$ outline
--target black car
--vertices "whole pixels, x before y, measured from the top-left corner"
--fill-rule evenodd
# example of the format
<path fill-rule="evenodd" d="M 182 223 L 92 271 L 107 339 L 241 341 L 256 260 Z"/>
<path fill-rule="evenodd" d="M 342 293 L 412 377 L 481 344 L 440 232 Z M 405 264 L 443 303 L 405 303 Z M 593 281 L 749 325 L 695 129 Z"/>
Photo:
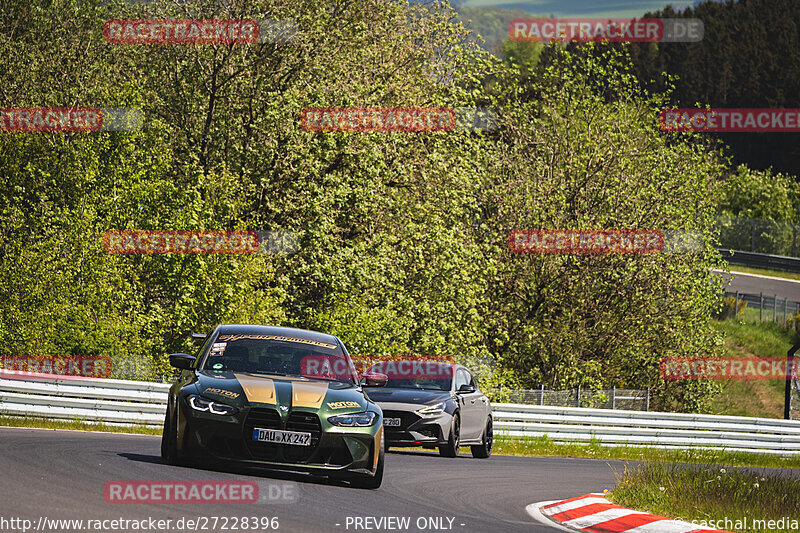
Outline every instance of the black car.
<path fill-rule="evenodd" d="M 197 463 L 203 460 L 228 461 L 276 468 L 307 471 L 349 479 L 353 485 L 369 488 L 379 487 L 383 478 L 384 453 L 382 411 L 364 393 L 347 350 L 337 336 L 297 329 L 250 325 L 219 325 L 206 339 L 197 356 L 172 354 L 169 362 L 182 372 L 170 390 L 161 448 L 163 458 L 170 464 Z M 366 384 L 372 386 L 385 385 L 385 376 L 377 376 Z"/>
<path fill-rule="evenodd" d="M 491 406 L 489 400 L 479 389 L 470 371 L 462 365 L 413 361 L 385 361 L 372 365 L 371 372 L 385 374 L 388 378 L 386 386 L 379 389 L 366 389 L 370 399 L 378 404 L 383 411 L 386 446 L 438 448 L 440 455 L 447 457 L 457 457 L 460 446 L 470 446 L 473 457 L 484 458 L 490 457 L 493 441 Z"/>

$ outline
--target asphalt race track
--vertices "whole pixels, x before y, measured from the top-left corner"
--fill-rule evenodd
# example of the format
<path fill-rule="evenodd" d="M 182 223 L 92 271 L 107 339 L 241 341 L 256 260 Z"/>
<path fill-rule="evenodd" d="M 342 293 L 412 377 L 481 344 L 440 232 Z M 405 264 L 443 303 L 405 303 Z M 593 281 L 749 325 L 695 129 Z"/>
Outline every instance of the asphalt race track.
<path fill-rule="evenodd" d="M 776 294 L 779 299 L 787 298 L 791 301 L 800 301 L 800 281 L 751 274 L 739 272 L 733 272 L 733 278 L 731 281 L 731 275 L 717 270 L 716 273 L 719 274 L 723 281 L 723 285 L 727 290 L 732 292 L 737 291 L 744 293 L 758 294 L 763 292 L 765 296 L 771 297 Z M 735 266 L 730 267 L 735 271 Z"/>
<path fill-rule="evenodd" d="M 393 451 L 387 455 L 384 482 L 379 490 L 354 489 L 344 483 L 298 475 L 263 471 L 216 471 L 168 466 L 159 458 L 160 437 L 56 430 L 0 428 L 0 438 L 3 442 L 0 517 L 28 519 L 36 525 L 42 516 L 52 519 L 171 519 L 209 517 L 279 517 L 279 531 L 296 532 L 365 531 L 451 531 L 474 532 L 555 531 L 534 521 L 524 510 L 529 503 L 568 498 L 613 487 L 615 479 L 612 469 L 623 470 L 622 462 L 565 458 L 533 458 L 494 456 L 485 460 L 473 459 L 465 447 L 459 459 L 440 458 L 436 453 Z M 297 500 L 293 503 L 217 504 L 127 504 L 107 503 L 103 495 L 106 482 L 120 480 L 248 480 L 277 485 L 293 485 Z M 410 517 L 407 529 L 375 528 L 375 523 L 355 529 L 355 517 L 390 517 Z M 206 531 L 233 531 L 212 528 L 209 521 Z M 167 531 L 189 531 L 173 527 Z M 417 528 L 417 523 L 434 527 Z"/>

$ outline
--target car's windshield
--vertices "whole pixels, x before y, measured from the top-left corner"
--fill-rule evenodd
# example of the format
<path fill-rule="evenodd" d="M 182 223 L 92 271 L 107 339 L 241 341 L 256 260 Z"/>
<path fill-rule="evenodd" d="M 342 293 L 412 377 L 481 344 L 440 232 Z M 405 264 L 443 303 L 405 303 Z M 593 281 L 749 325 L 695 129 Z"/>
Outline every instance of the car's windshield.
<path fill-rule="evenodd" d="M 292 377 L 353 382 L 355 378 L 355 371 L 349 358 L 338 345 L 292 337 L 256 334 L 222 334 L 215 340 L 202 366 L 202 370 L 269 374 Z"/>
<path fill-rule="evenodd" d="M 373 364 L 369 372 L 385 374 L 388 378 L 386 387 L 393 388 L 450 391 L 454 365 L 450 364 L 421 361 L 389 361 Z"/>

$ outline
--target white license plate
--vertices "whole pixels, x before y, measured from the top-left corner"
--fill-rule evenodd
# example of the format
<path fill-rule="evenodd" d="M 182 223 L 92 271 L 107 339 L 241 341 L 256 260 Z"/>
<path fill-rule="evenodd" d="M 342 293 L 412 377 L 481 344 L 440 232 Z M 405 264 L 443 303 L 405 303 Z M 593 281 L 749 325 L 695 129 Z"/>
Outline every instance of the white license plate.
<path fill-rule="evenodd" d="M 311 435 L 310 433 L 254 428 L 253 440 L 263 442 L 303 446 L 309 446 Z"/>
<path fill-rule="evenodd" d="M 401 424 L 401 419 L 399 418 L 384 418 L 383 420 L 383 424 L 384 426 L 393 427 L 399 427 Z"/>

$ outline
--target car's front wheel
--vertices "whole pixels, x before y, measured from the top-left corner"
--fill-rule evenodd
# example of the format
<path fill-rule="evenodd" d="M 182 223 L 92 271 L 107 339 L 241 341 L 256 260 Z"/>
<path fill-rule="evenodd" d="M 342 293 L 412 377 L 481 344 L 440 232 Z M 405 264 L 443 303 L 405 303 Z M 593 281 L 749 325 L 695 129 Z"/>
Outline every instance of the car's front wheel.
<path fill-rule="evenodd" d="M 471 452 L 474 458 L 488 458 L 491 454 L 493 443 L 493 430 L 491 417 L 488 417 L 487 423 L 482 440 L 483 440 L 482 444 L 474 446 L 471 446 Z"/>
<path fill-rule="evenodd" d="M 182 464 L 177 448 L 177 412 L 174 416 L 169 408 L 165 417 L 164 427 L 162 432 L 161 451 L 161 456 L 169 465 L 178 465 Z"/>
<path fill-rule="evenodd" d="M 448 438 L 448 442 L 444 445 L 439 446 L 439 450 L 440 456 L 453 458 L 458 456 L 460 444 L 460 416 L 456 413 L 455 413 L 452 420 L 450 434 Z"/>

